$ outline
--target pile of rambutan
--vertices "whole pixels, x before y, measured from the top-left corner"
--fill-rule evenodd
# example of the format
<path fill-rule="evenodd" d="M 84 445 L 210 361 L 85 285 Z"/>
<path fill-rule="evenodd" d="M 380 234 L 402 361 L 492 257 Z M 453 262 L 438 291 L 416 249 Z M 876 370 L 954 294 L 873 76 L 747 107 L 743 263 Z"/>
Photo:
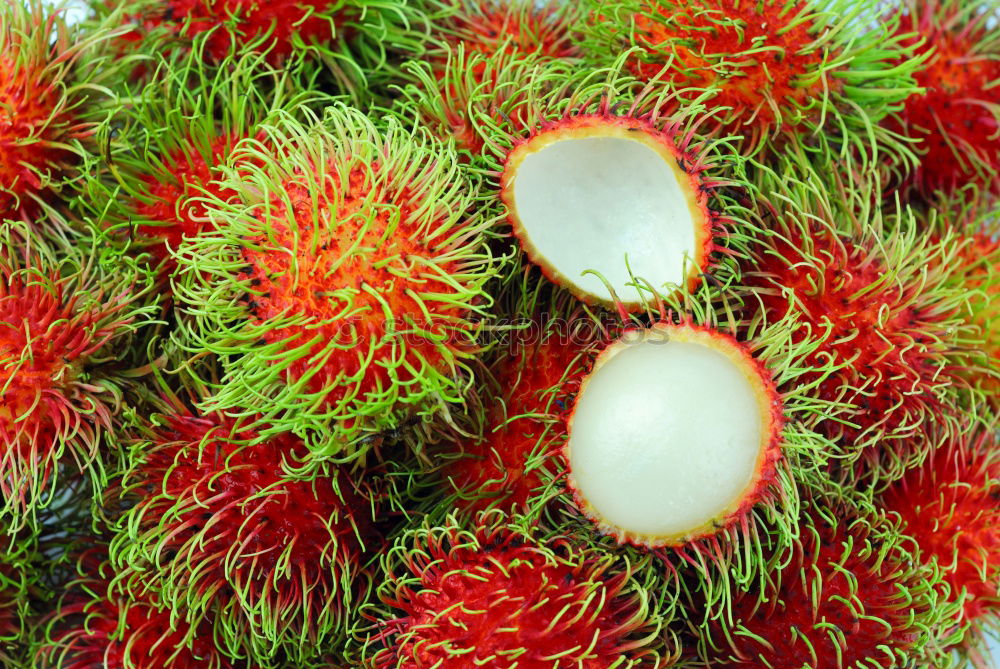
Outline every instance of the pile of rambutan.
<path fill-rule="evenodd" d="M 676 668 L 861 669 L 995 668 L 989 646 L 1000 627 L 1000 9 L 977 0 L 8 0 L 0 4 L 0 669 L 655 669 Z"/>

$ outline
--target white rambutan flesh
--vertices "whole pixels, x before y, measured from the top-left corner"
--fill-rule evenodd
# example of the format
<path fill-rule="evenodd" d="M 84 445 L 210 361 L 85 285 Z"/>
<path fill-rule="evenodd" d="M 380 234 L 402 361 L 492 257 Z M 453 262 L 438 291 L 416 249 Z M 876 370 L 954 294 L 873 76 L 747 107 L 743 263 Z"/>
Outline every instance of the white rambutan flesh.
<path fill-rule="evenodd" d="M 662 325 L 630 333 L 603 351 L 580 391 L 570 422 L 570 434 L 566 449 L 570 483 L 579 508 L 605 532 L 625 541 L 650 546 L 676 545 L 726 526 L 756 502 L 780 454 L 781 406 L 769 374 L 735 339 L 718 332 L 693 327 Z"/>
<path fill-rule="evenodd" d="M 680 167 L 682 158 L 673 144 L 650 128 L 628 126 L 619 120 L 571 119 L 568 126 L 546 130 L 516 147 L 509 156 L 503 173 L 503 194 L 514 229 L 531 260 L 540 265 L 548 277 L 586 301 L 608 303 L 618 300 L 631 307 L 641 301 L 634 285 L 635 278 L 649 283 L 656 291 L 669 292 L 690 282 L 704 268 L 711 243 L 710 217 L 697 177 L 688 174 Z"/>

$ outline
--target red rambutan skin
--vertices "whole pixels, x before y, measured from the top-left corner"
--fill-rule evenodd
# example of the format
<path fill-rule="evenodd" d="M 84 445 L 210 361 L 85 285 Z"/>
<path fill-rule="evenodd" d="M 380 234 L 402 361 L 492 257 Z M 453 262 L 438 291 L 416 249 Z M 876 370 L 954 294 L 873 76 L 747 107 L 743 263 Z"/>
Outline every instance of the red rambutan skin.
<path fill-rule="evenodd" d="M 64 441 L 71 439 L 91 456 L 96 445 L 95 427 L 109 428 L 112 421 L 111 409 L 87 394 L 88 387 L 77 380 L 89 356 L 98 352 L 127 321 L 110 321 L 105 317 L 121 308 L 112 302 L 102 308 L 84 309 L 79 306 L 80 295 L 67 295 L 58 276 L 45 278 L 26 271 L 12 272 L 8 269 L 0 274 L 0 387 L 3 399 L 0 409 L 0 490 L 5 498 L 27 494 L 23 488 L 26 479 L 39 477 L 44 481 L 51 471 L 55 454 Z"/>
<path fill-rule="evenodd" d="M 920 305 L 920 283 L 901 286 L 893 281 L 878 283 L 888 270 L 870 248 L 836 236 L 829 228 L 812 228 L 807 235 L 813 247 L 808 259 L 803 252 L 803 234 L 793 232 L 788 239 L 774 238 L 771 249 L 755 257 L 745 276 L 769 322 L 778 322 L 794 307 L 803 325 L 792 333 L 793 342 L 819 338 L 822 343 L 809 358 L 821 370 L 846 363 L 821 380 L 813 392 L 820 398 L 832 402 L 851 402 L 847 418 L 859 427 L 824 420 L 820 429 L 832 439 L 852 444 L 865 436 L 923 429 L 918 418 L 941 412 L 941 404 L 933 391 L 941 382 L 935 335 L 939 334 L 941 314 Z M 822 378 L 825 371 L 805 373 L 798 382 L 805 385 Z M 876 449 L 868 449 L 874 458 Z"/>
<path fill-rule="evenodd" d="M 946 0 L 917 0 L 905 2 L 907 11 L 899 28 L 899 34 L 917 33 L 906 40 L 910 46 L 917 45 L 916 55 L 930 55 L 924 67 L 915 73 L 916 82 L 927 91 L 909 96 L 897 116 L 886 119 L 890 129 L 921 140 L 919 148 L 925 151 L 915 172 L 911 177 L 912 186 L 925 197 L 938 190 L 951 193 L 971 182 L 996 195 L 1000 195 L 1000 94 L 1000 53 L 979 48 L 989 35 L 985 20 L 988 13 L 958 15 L 968 7 L 963 3 Z M 1000 36 L 993 34 L 994 45 L 1000 45 Z"/>
<path fill-rule="evenodd" d="M 136 18 L 143 34 L 162 28 L 180 40 L 189 41 L 212 30 L 206 42 L 204 53 L 215 61 L 222 61 L 236 44 L 237 49 L 253 43 L 256 50 L 268 49 L 267 60 L 273 64 L 280 63 L 295 51 L 295 40 L 299 39 L 307 45 L 314 44 L 325 46 L 345 36 L 338 34 L 341 24 L 348 19 L 348 10 L 336 6 L 342 3 L 332 0 L 271 0 L 264 2 L 253 0 L 168 0 Z"/>
<path fill-rule="evenodd" d="M 313 392 L 325 392 L 328 406 L 346 397 L 338 378 L 357 379 L 358 396 L 395 383 L 404 385 L 415 379 L 413 369 L 365 363 L 370 351 L 373 359 L 391 355 L 390 345 L 383 341 L 384 334 L 409 329 L 411 322 L 433 335 L 407 338 L 407 352 L 423 359 L 429 367 L 442 371 L 448 369 L 441 346 L 459 349 L 465 345 L 449 327 L 467 315 L 462 307 L 438 302 L 429 313 L 416 295 L 432 292 L 456 296 L 458 289 L 438 274 L 426 271 L 421 260 L 435 253 L 422 240 L 414 209 L 422 200 L 406 189 L 391 193 L 370 182 L 378 167 L 351 170 L 346 186 L 339 185 L 336 166 L 331 166 L 326 176 L 320 210 L 337 202 L 337 209 L 326 214 L 337 223 L 334 232 L 319 233 L 311 243 L 312 227 L 303 223 L 294 231 L 286 223 L 291 220 L 284 195 L 292 205 L 294 221 L 311 221 L 314 196 L 309 187 L 298 180 L 285 183 L 271 205 L 270 228 L 267 233 L 249 241 L 268 247 L 277 246 L 297 250 L 294 260 L 289 254 L 255 250 L 248 245 L 241 252 L 248 266 L 241 278 L 248 279 L 256 294 L 249 298 L 250 321 L 256 326 L 288 314 L 304 314 L 324 323 L 306 328 L 296 325 L 270 327 L 262 338 L 268 343 L 281 342 L 297 347 L 318 336 L 310 350 L 319 351 L 329 342 L 339 343 L 319 369 L 312 355 L 300 355 L 285 371 L 290 381 L 311 375 L 305 386 Z M 341 300 L 330 300 L 326 291 L 356 289 L 349 310 Z M 369 197 L 385 205 L 369 220 L 361 213 Z M 440 263 L 441 273 L 455 276 L 462 273 L 459 259 Z M 431 341 L 435 336 L 445 343 Z"/>
<path fill-rule="evenodd" d="M 93 669 L 98 666 L 107 669 L 232 669 L 236 666 L 214 646 L 212 632 L 206 623 L 193 628 L 182 620 L 171 620 L 171 610 L 161 607 L 151 598 L 127 599 L 111 589 L 112 569 L 106 561 L 102 563 L 96 551 L 89 551 L 81 557 L 81 564 L 89 566 L 88 573 L 70 585 L 69 593 L 56 613 L 55 633 L 40 651 L 41 666 L 58 666 L 62 669 Z"/>
<path fill-rule="evenodd" d="M 214 139 L 208 146 L 208 161 L 202 151 L 193 146 L 176 149 L 162 158 L 163 169 L 139 177 L 149 197 L 137 199 L 133 207 L 137 216 L 143 222 L 138 227 L 139 233 L 153 242 L 146 249 L 157 263 L 168 260 L 167 271 L 172 271 L 176 264 L 169 259 L 171 250 L 176 250 L 185 238 L 195 237 L 203 231 L 212 227 L 207 215 L 207 206 L 196 197 L 207 195 L 225 201 L 236 196 L 235 190 L 222 188 L 214 180 L 219 176 L 213 172 L 215 167 L 224 163 L 239 137 L 222 135 Z"/>
<path fill-rule="evenodd" d="M 266 600 L 270 606 L 286 610 L 285 619 L 315 620 L 348 596 L 341 591 L 345 579 L 359 571 L 364 539 L 372 535 L 370 504 L 351 489 L 347 477 L 318 475 L 315 479 L 294 480 L 284 473 L 286 464 L 304 457 L 307 449 L 298 438 L 286 434 L 248 445 L 243 442 L 256 438 L 253 431 L 237 429 L 230 420 L 219 417 L 210 419 L 179 413 L 164 418 L 165 424 L 154 432 L 153 441 L 128 486 L 132 494 L 138 497 L 133 513 L 138 514 L 139 540 L 159 557 L 176 555 L 179 563 L 166 578 L 187 581 L 168 583 L 180 597 L 196 594 L 228 600 L 234 591 L 250 604 Z"/>
<path fill-rule="evenodd" d="M 64 127 L 74 122 L 72 116 L 64 110 L 61 89 L 41 73 L 26 67 L 19 67 L 9 58 L 0 56 L 0 213 L 7 217 L 16 217 L 16 213 L 27 220 L 34 215 L 40 207 L 33 197 L 42 195 L 44 185 L 38 174 L 57 172 L 70 166 L 72 153 L 55 145 L 78 135 L 79 130 Z"/>
<path fill-rule="evenodd" d="M 518 669 L 551 669 L 555 666 L 579 669 L 605 669 L 620 658 L 640 655 L 629 635 L 644 623 L 635 601 L 622 591 L 628 574 L 607 575 L 607 563 L 564 561 L 526 542 L 523 536 L 504 527 L 477 527 L 474 541 L 464 536 L 428 534 L 406 557 L 407 580 L 391 590 L 385 603 L 401 611 L 403 616 L 387 623 L 386 638 L 393 645 L 375 656 L 375 667 L 406 669 L 467 669 L 472 666 L 488 669 L 508 669 L 516 661 Z M 556 554 L 570 549 L 563 539 L 546 544 Z"/>
<path fill-rule="evenodd" d="M 710 101 L 713 106 L 730 107 L 728 129 L 734 132 L 746 132 L 745 126 L 765 137 L 778 122 L 775 107 L 786 112 L 823 97 L 837 84 L 829 79 L 802 83 L 801 74 L 820 69 L 827 58 L 821 48 L 802 53 L 817 39 L 809 32 L 811 25 L 802 21 L 785 30 L 791 19 L 812 9 L 808 2 L 799 1 L 786 11 L 784 2 L 746 2 L 734 0 L 696 0 L 675 5 L 648 3 L 644 13 L 636 14 L 633 38 L 644 55 L 631 58 L 626 65 L 634 75 L 647 82 L 663 78 L 679 88 L 720 86 L 720 92 Z M 671 67 L 660 73 L 673 56 Z M 661 46 L 668 39 L 673 48 Z M 762 45 L 779 47 L 765 50 Z"/>
<path fill-rule="evenodd" d="M 958 599 L 965 590 L 964 613 L 969 620 L 979 620 L 992 613 L 1000 612 L 1000 478 L 1000 461 L 995 430 L 987 429 L 968 433 L 933 452 L 921 466 L 910 470 L 880 496 L 882 508 L 899 515 L 902 521 L 902 531 L 915 539 L 919 550 L 918 558 L 925 562 L 935 558 L 951 588 L 951 598 Z"/>
<path fill-rule="evenodd" d="M 533 458 L 547 455 L 564 434 L 570 397 L 578 390 L 586 365 L 586 347 L 558 333 L 537 344 L 517 336 L 494 370 L 494 377 L 503 394 L 488 410 L 486 421 L 487 431 L 483 439 L 463 443 L 464 457 L 450 463 L 445 474 L 456 488 L 475 496 L 456 498 L 455 504 L 466 511 L 477 512 L 492 506 L 508 512 L 525 508 L 531 495 L 544 484 L 541 469 L 529 465 Z"/>
<path fill-rule="evenodd" d="M 1000 240 L 983 233 L 973 234 L 970 242 L 961 246 L 957 259 L 962 267 L 956 273 L 969 289 L 979 291 L 969 305 L 969 320 L 980 328 L 983 339 L 982 351 L 985 356 L 987 371 L 980 369 L 966 370 L 972 378 L 973 383 L 984 391 L 987 398 L 993 398 L 995 402 L 1000 403 Z"/>
<path fill-rule="evenodd" d="M 877 550 L 864 555 L 859 549 L 865 538 L 839 524 L 835 529 L 821 519 L 815 525 L 817 532 L 806 531 L 800 544 L 795 545 L 790 562 L 774 577 L 775 591 L 766 593 L 767 601 L 759 602 L 760 592 L 738 593 L 732 601 L 732 619 L 739 628 L 731 630 L 726 655 L 711 663 L 712 667 L 767 667 L 771 669 L 800 669 L 805 666 L 821 669 L 843 669 L 860 666 L 897 666 L 877 664 L 888 659 L 883 645 L 891 649 L 907 649 L 915 644 L 917 637 L 910 618 L 914 611 L 910 602 L 899 594 L 908 587 L 893 570 L 898 567 L 890 559 L 882 560 Z M 717 619 L 711 623 L 713 637 L 722 640 L 725 636 Z M 843 633 L 843 643 L 834 642 L 827 625 Z"/>
<path fill-rule="evenodd" d="M 486 55 L 493 55 L 501 52 L 510 55 L 529 53 L 546 58 L 573 58 L 579 53 L 572 39 L 570 22 L 561 18 L 562 8 L 556 4 L 529 5 L 523 2 L 517 3 L 512 8 L 509 0 L 451 0 L 445 4 L 454 12 L 443 23 L 439 37 L 454 47 L 462 43 L 467 53 L 476 52 Z"/>

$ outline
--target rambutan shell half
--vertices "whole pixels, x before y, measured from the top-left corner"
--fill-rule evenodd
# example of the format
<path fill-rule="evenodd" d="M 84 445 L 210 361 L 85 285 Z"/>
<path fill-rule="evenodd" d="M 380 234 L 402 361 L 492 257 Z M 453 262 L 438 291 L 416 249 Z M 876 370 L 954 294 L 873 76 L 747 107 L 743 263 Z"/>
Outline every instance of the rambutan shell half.
<path fill-rule="evenodd" d="M 501 196 L 508 209 L 509 220 L 528 257 L 541 267 L 546 276 L 587 303 L 620 303 L 631 309 L 641 307 L 641 295 L 634 287 L 637 278 L 662 292 L 695 284 L 713 248 L 712 215 L 707 206 L 707 192 L 696 173 L 689 174 L 685 166 L 692 162 L 665 133 L 644 122 L 599 115 L 565 117 L 516 145 L 507 157 L 501 177 Z"/>

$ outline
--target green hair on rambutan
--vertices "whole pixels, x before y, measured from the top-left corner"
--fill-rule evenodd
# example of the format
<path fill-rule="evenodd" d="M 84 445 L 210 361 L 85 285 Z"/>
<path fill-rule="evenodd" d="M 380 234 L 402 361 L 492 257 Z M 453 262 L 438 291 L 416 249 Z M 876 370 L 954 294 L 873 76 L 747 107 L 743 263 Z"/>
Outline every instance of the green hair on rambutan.
<path fill-rule="evenodd" d="M 860 149 L 867 153 L 882 146 L 897 158 L 913 159 L 904 142 L 874 125 L 918 90 L 912 75 L 920 63 L 904 36 L 895 34 L 899 16 L 883 16 L 877 0 L 835 0 L 827 3 L 810 0 L 696 0 L 692 2 L 641 0 L 589 1 L 582 51 L 590 62 L 601 64 L 614 60 L 623 50 L 633 48 L 625 66 L 639 78 L 677 91 L 676 106 L 702 101 L 721 110 L 711 123 L 725 133 L 741 135 L 749 152 L 772 152 L 791 136 L 807 142 L 820 133 L 827 133 L 846 149 Z"/>
<path fill-rule="evenodd" d="M 118 44 L 121 50 L 165 54 L 170 58 L 189 50 L 197 51 L 204 60 L 217 65 L 228 57 L 250 53 L 261 54 L 271 65 L 286 67 L 307 60 L 318 61 L 327 67 L 344 93 L 365 86 L 368 77 L 379 72 L 399 52 L 420 54 L 427 29 L 427 16 L 412 3 L 401 3 L 388 0 L 276 0 L 264 3 L 248 0 L 128 0 L 125 4 L 101 1 L 93 2 L 99 16 L 109 12 L 116 14 L 125 34 Z"/>
<path fill-rule="evenodd" d="M 774 171 L 762 166 L 754 216 L 762 230 L 743 265 L 741 294 L 745 303 L 743 319 L 750 330 L 781 318 L 790 325 L 792 340 L 816 344 L 812 358 L 803 362 L 814 370 L 802 376 L 817 397 L 840 409 L 818 416 L 812 425 L 837 444 L 844 476 L 895 478 L 936 445 L 925 435 L 930 424 L 954 425 L 961 410 L 974 410 L 979 400 L 963 399 L 956 389 L 969 389 L 961 374 L 966 355 L 978 346 L 983 334 L 962 316 L 963 308 L 974 296 L 974 290 L 956 283 L 964 241 L 951 230 L 936 238 L 926 234 L 908 209 L 880 206 L 878 180 L 875 170 L 845 168 L 821 171 L 800 152 L 790 152 Z"/>
<path fill-rule="evenodd" d="M 644 85 L 623 71 L 628 54 L 623 54 L 612 67 L 567 78 L 553 70 L 526 83 L 525 100 L 514 116 L 495 118 L 482 99 L 469 105 L 485 144 L 483 166 L 492 187 L 483 193 L 484 205 L 500 208 L 529 259 L 551 280 L 588 304 L 623 305 L 639 312 L 658 295 L 696 287 L 708 274 L 725 283 L 745 234 L 734 193 L 743 183 L 743 159 L 733 149 L 730 138 L 709 138 L 700 131 L 715 113 L 699 102 L 668 112 L 675 94 L 655 84 Z"/>
<path fill-rule="evenodd" d="M 60 462 L 91 477 L 96 490 L 104 485 L 104 460 L 116 460 L 117 450 L 107 437 L 116 423 L 129 370 L 117 368 L 127 352 L 134 331 L 152 318 L 156 308 L 149 296 L 152 278 L 125 255 L 107 247 L 98 239 L 44 241 L 23 223 L 7 221 L 0 225 L 0 396 L 0 514 L 16 528 L 33 521 L 37 509 L 48 504 L 59 492 L 56 480 Z"/>
<path fill-rule="evenodd" d="M 382 433 L 410 420 L 425 421 L 451 403 L 461 402 L 464 387 L 471 382 L 468 360 L 478 349 L 477 334 L 490 302 L 483 286 L 501 267 L 485 242 L 491 219 L 474 208 L 475 183 L 458 167 L 454 151 L 419 130 L 409 130 L 393 117 L 386 117 L 381 128 L 361 112 L 338 103 L 309 125 L 281 113 L 259 128 L 258 137 L 239 144 L 219 186 L 237 193 L 232 199 L 204 198 L 216 229 L 184 243 L 175 255 L 179 268 L 172 287 L 184 317 L 178 327 L 178 339 L 195 357 L 209 351 L 222 357 L 225 374 L 212 396 L 199 404 L 202 410 L 256 418 L 262 425 L 261 438 L 288 431 L 304 438 L 315 456 L 347 460 L 362 454 Z"/>
<path fill-rule="evenodd" d="M 510 53 L 503 50 L 489 54 L 469 49 L 463 42 L 448 50 L 440 63 L 424 60 L 412 60 L 402 65 L 404 85 L 398 87 L 398 97 L 392 107 L 403 116 L 415 118 L 443 141 L 454 140 L 461 156 L 468 152 L 468 159 L 473 161 L 481 155 L 485 145 L 480 118 L 489 115 L 497 123 L 508 121 L 522 128 L 527 128 L 527 120 L 522 116 L 529 101 L 528 89 L 539 86 L 544 81 L 552 85 L 574 74 L 574 65 L 559 59 L 548 61 L 533 54 Z"/>
<path fill-rule="evenodd" d="M 27 666 L 26 652 L 34 610 L 31 603 L 38 598 L 39 560 L 36 532 L 29 530 L 11 531 L 7 524 L 0 524 L 0 662 L 6 667 Z"/>
<path fill-rule="evenodd" d="M 378 589 L 379 601 L 366 608 L 364 615 L 375 623 L 357 633 L 363 642 L 362 663 L 374 667 L 462 669 L 471 666 L 498 669 L 514 666 L 579 667 L 589 669 L 654 669 L 673 665 L 677 650 L 657 600 L 662 596 L 645 565 L 631 563 L 557 533 L 544 533 L 524 526 L 497 510 L 480 513 L 472 524 L 466 526 L 451 516 L 438 526 L 423 525 L 404 534 L 383 557 L 384 580 Z"/>
<path fill-rule="evenodd" d="M 106 117 L 108 92 L 105 86 L 131 58 L 113 60 L 105 46 L 117 33 L 103 23 L 86 32 L 66 22 L 66 6 L 48 7 L 39 0 L 11 0 L 0 5 L 0 144 L 0 217 L 36 222 L 42 210 L 51 209 L 62 196 L 65 185 L 76 178 L 81 157 L 95 149 L 93 138 L 96 126 Z"/>
<path fill-rule="evenodd" d="M 579 26 L 581 11 L 577 4 L 568 2 L 525 0 L 418 0 L 416 4 L 430 16 L 429 44 L 423 57 L 438 64 L 442 63 L 449 52 L 461 46 L 468 53 L 520 55 L 534 55 L 544 60 L 557 59 L 574 59 L 580 54 L 573 35 Z"/>
<path fill-rule="evenodd" d="M 326 96 L 312 90 L 297 90 L 304 82 L 270 68 L 259 54 L 225 58 L 216 68 L 204 64 L 201 44 L 188 54 L 168 60 L 160 57 L 147 80 L 126 85 L 121 108 L 97 133 L 105 150 L 89 162 L 82 201 L 94 223 L 113 237 L 125 236 L 168 276 L 176 269 L 170 254 L 177 251 L 183 239 L 196 236 L 213 226 L 204 200 L 208 194 L 223 201 L 236 197 L 235 191 L 221 189 L 221 171 L 239 140 L 256 136 L 256 127 L 278 108 L 293 114 L 297 108 L 331 101 Z"/>
<path fill-rule="evenodd" d="M 948 666 L 948 648 L 954 640 L 959 606 L 948 599 L 948 587 L 934 565 L 923 565 L 914 560 L 912 543 L 891 525 L 881 522 L 873 506 L 861 496 L 813 488 L 804 498 L 800 520 L 800 537 L 790 546 L 781 538 L 774 544 L 764 537 L 764 550 L 775 555 L 763 586 L 732 585 L 732 598 L 722 606 L 705 606 L 697 597 L 691 602 L 690 624 L 699 637 L 698 656 L 707 667 L 767 667 L 771 669 L 839 669 L 880 666 Z"/>

